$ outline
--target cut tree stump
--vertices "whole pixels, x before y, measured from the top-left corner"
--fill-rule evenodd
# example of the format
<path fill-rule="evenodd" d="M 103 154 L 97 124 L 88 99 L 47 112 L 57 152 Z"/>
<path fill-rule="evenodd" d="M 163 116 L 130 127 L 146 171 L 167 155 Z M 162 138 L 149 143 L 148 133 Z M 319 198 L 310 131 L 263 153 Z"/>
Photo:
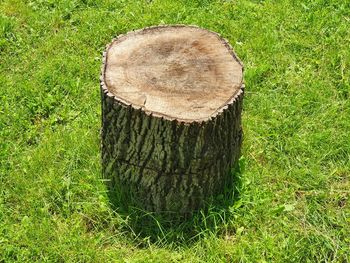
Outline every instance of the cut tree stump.
<path fill-rule="evenodd" d="M 223 193 L 225 187 L 232 179 L 231 170 L 239 159 L 242 139 L 241 116 L 243 97 L 243 66 L 227 41 L 223 39 L 216 33 L 193 26 L 174 25 L 176 26 L 157 26 L 131 32 L 116 38 L 107 47 L 104 53 L 101 78 L 102 114 L 102 163 L 103 177 L 107 180 L 110 195 L 116 203 L 137 207 L 149 211 L 171 211 L 186 213 L 199 209 L 212 197 Z"/>

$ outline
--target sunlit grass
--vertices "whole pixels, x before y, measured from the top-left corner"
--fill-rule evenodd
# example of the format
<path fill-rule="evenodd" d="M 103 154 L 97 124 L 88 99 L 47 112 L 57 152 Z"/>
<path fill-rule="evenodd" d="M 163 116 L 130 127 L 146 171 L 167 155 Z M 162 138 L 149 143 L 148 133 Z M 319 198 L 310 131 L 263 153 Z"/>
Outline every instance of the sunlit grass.
<path fill-rule="evenodd" d="M 350 3 L 346 1 L 251 1 L 37 1 L 2 0 L 0 6 L 0 262 L 58 261 L 63 262 L 282 262 L 350 262 L 350 211 L 349 207 L 350 175 Z M 229 206 L 213 206 L 182 222 L 170 222 L 135 208 L 129 213 L 111 209 L 101 174 L 99 144 L 100 114 L 99 77 L 102 50 L 113 36 L 135 29 L 164 23 L 194 24 L 218 32 L 228 39 L 245 65 L 246 91 L 243 116 L 244 136 L 243 152 L 235 192 L 228 200 Z"/>

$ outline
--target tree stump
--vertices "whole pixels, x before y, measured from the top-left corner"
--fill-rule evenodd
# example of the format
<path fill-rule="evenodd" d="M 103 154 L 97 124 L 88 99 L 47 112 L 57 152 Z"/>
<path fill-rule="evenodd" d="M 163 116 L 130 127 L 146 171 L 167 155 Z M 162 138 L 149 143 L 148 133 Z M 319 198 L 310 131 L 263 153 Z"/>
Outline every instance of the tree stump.
<path fill-rule="evenodd" d="M 239 158 L 242 139 L 241 116 L 243 97 L 243 66 L 229 44 L 216 33 L 193 26 L 175 25 L 177 26 L 157 26 L 131 32 L 116 38 L 107 47 L 104 53 L 101 77 L 102 115 L 102 163 L 103 177 L 107 180 L 110 196 L 119 204 L 135 206 L 148 211 L 174 211 L 180 213 L 187 213 L 201 208 L 211 197 L 223 193 L 225 186 L 232 178 L 230 171 Z"/>

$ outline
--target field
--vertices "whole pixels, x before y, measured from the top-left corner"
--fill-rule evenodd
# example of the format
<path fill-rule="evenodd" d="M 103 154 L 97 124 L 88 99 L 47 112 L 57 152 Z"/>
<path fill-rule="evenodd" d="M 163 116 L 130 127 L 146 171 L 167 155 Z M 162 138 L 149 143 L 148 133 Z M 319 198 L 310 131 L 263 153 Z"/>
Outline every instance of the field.
<path fill-rule="evenodd" d="M 0 262 L 287 262 L 350 262 L 350 0 L 270 1 L 247 0 L 223 1 L 171 1 L 102 1 L 82 0 L 42 1 L 0 0 Z M 102 52 L 113 36 L 135 29 L 158 24 L 193 24 L 218 32 L 229 41 L 244 64 L 246 89 L 243 113 L 244 140 L 240 169 L 236 173 L 236 187 L 224 206 L 213 206 L 207 211 L 198 212 L 190 219 L 174 224 L 160 220 L 154 215 L 136 211 L 128 214 L 111 208 L 101 176 L 99 130 L 101 126 L 99 80 Z"/>

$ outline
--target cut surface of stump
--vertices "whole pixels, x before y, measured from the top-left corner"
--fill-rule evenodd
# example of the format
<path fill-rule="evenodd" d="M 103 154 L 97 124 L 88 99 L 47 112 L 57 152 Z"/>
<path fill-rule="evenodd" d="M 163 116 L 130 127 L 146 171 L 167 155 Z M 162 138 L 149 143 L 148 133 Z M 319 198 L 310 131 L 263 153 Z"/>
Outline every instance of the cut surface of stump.
<path fill-rule="evenodd" d="M 243 95 L 243 66 L 228 43 L 216 33 L 193 26 L 159 26 L 131 32 L 118 37 L 107 47 L 104 57 L 101 78 L 102 110 L 102 159 L 103 175 L 108 180 L 109 192 L 117 201 L 141 207 L 146 210 L 188 212 L 198 209 L 211 197 L 221 193 L 231 178 L 230 169 L 236 164 L 239 157 L 242 138 L 241 114 Z"/>
<path fill-rule="evenodd" d="M 112 43 L 108 50 L 105 77 L 106 86 L 110 92 L 121 100 L 138 107 L 142 107 L 145 111 L 169 117 L 169 118 L 190 121 L 204 120 L 215 114 L 220 108 L 224 107 L 227 103 L 239 90 L 242 84 L 242 67 L 227 44 L 216 34 L 194 27 L 159 27 L 141 31 L 133 32 L 119 38 Z"/>

